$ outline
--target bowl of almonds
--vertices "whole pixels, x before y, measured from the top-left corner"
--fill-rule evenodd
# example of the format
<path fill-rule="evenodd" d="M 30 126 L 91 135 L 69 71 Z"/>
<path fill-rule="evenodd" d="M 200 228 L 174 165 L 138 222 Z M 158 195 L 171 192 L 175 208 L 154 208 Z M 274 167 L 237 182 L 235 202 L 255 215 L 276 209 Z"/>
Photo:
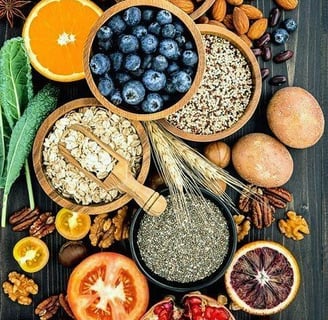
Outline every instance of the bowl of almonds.
<path fill-rule="evenodd" d="M 150 166 L 150 145 L 144 129 L 139 121 L 131 121 L 114 113 L 93 98 L 84 98 L 71 101 L 56 109 L 43 123 L 39 129 L 33 147 L 33 166 L 40 185 L 48 196 L 59 205 L 71 210 L 91 214 L 98 214 L 113 211 L 123 206 L 133 198 L 115 183 L 105 183 L 119 161 L 97 142 L 97 138 L 104 144 L 109 146 L 112 150 L 127 160 L 128 169 L 137 182 L 141 184 L 145 182 Z M 79 126 L 91 132 L 96 139 L 92 139 L 81 131 L 77 130 Z"/>

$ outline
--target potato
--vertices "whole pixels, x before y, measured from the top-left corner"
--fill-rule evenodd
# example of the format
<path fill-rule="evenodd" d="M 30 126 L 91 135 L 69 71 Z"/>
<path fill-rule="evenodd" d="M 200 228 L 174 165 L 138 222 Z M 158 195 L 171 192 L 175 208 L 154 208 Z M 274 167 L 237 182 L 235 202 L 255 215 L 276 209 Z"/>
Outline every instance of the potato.
<path fill-rule="evenodd" d="M 248 182 L 255 185 L 268 188 L 281 186 L 289 180 L 293 172 L 293 160 L 289 152 L 285 146 L 276 139 L 264 133 L 251 133 L 240 138 L 235 144 L 232 149 L 232 164 L 239 175 Z"/>
<path fill-rule="evenodd" d="M 307 91 L 299 87 L 287 87 L 277 91 L 273 96 L 269 102 L 267 110 L 267 119 L 270 128 L 276 137 L 284 144 L 290 147 L 301 149 L 309 147 L 315 144 L 321 137 L 324 131 L 324 116 L 321 107 L 315 98 Z"/>

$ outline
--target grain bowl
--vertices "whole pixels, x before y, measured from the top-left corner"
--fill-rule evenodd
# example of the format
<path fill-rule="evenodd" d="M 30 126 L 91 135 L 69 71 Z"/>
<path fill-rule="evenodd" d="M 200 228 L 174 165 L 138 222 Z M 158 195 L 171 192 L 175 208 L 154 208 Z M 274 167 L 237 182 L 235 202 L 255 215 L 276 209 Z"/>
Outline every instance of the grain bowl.
<path fill-rule="evenodd" d="M 94 96 L 103 104 L 117 114 L 129 119 L 145 121 L 163 118 L 181 108 L 185 105 L 196 91 L 201 81 L 205 67 L 204 62 L 205 57 L 201 35 L 194 21 L 183 11 L 168 1 L 127 0 L 118 3 L 108 9 L 98 20 L 92 28 L 84 47 L 84 69 L 87 82 Z"/>
<path fill-rule="evenodd" d="M 71 101 L 56 109 L 43 123 L 37 133 L 33 147 L 33 166 L 40 185 L 48 196 L 59 205 L 71 210 L 91 214 L 98 214 L 118 209 L 131 200 L 129 195 L 114 187 L 110 190 L 106 190 L 91 180 L 71 163 L 64 158 L 59 149 L 59 144 L 64 142 L 68 151 L 79 163 L 85 169 L 90 172 L 101 181 L 109 175 L 116 163 L 114 158 L 104 150 L 94 141 L 85 136 L 80 132 L 68 129 L 70 125 L 79 124 L 91 130 L 94 134 L 118 153 L 128 160 L 130 170 L 139 183 L 144 183 L 150 167 L 150 148 L 148 139 L 143 127 L 140 122 L 128 120 L 114 113 L 102 105 L 94 98 L 84 98 Z"/>
<path fill-rule="evenodd" d="M 141 210 L 137 211 L 133 218 L 130 229 L 129 241 L 133 259 L 135 260 L 141 270 L 151 282 L 163 288 L 178 292 L 183 292 L 197 290 L 209 286 L 222 277 L 231 260 L 236 248 L 237 238 L 235 226 L 230 212 L 218 197 L 204 189 L 201 189 L 205 201 L 191 197 L 187 202 L 188 209 L 190 214 L 189 218 L 184 221 L 183 225 L 179 223 L 172 205 L 173 201 L 168 189 L 163 189 L 161 194 L 166 197 L 168 205 L 165 211 L 158 217 L 150 217 Z M 204 211 L 203 203 L 207 207 Z"/>
<path fill-rule="evenodd" d="M 184 139 L 193 141 L 206 142 L 219 140 L 229 136 L 244 126 L 254 113 L 260 99 L 262 83 L 259 65 L 254 55 L 248 46 L 237 36 L 229 30 L 213 25 L 206 24 L 198 25 L 201 32 L 205 47 L 206 69 L 202 82 L 196 93 L 184 107 L 177 111 L 169 115 L 164 119 L 160 120 L 164 127 L 172 133 Z"/>

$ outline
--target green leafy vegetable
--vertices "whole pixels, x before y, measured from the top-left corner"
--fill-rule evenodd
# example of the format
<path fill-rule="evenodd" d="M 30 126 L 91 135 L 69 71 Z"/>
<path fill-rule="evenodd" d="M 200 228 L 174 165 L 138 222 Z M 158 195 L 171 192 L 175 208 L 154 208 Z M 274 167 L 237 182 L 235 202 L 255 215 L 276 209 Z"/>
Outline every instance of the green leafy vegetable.
<path fill-rule="evenodd" d="M 48 114 L 57 106 L 58 89 L 50 84 L 48 84 L 42 89 L 30 100 L 26 109 L 14 127 L 11 135 L 6 165 L 7 173 L 3 197 L 3 203 L 1 225 L 4 226 L 6 222 L 6 215 L 8 195 L 13 184 L 19 175 L 22 168 L 31 150 L 36 133 L 39 127 Z"/>

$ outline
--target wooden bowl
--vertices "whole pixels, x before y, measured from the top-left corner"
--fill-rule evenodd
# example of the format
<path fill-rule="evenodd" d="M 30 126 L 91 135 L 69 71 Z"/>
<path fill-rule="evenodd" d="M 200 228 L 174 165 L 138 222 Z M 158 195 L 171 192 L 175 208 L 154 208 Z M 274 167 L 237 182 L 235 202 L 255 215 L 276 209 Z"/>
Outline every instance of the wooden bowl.
<path fill-rule="evenodd" d="M 224 28 L 215 25 L 205 24 L 199 24 L 198 27 L 202 34 L 211 34 L 230 41 L 245 57 L 249 65 L 252 74 L 253 88 L 252 94 L 249 102 L 242 116 L 230 127 L 222 131 L 207 135 L 190 133 L 174 126 L 164 118 L 158 121 L 169 131 L 175 135 L 187 140 L 199 142 L 207 142 L 219 140 L 230 136 L 241 128 L 250 120 L 256 109 L 261 95 L 262 85 L 262 81 L 259 64 L 250 48 L 246 45 L 242 39 L 232 32 Z"/>
<path fill-rule="evenodd" d="M 196 20 L 204 14 L 211 8 L 215 1 L 216 0 L 204 0 L 200 6 L 196 8 L 196 10 L 191 13 L 190 16 L 193 20 Z"/>
<path fill-rule="evenodd" d="M 84 60 L 84 69 L 86 80 L 93 94 L 101 104 L 108 107 L 115 113 L 132 120 L 144 121 L 155 120 L 166 117 L 168 115 L 180 109 L 186 104 L 196 91 L 202 79 L 205 67 L 205 55 L 201 35 L 199 30 L 193 20 L 185 13 L 180 9 L 168 1 L 154 0 L 126 0 L 116 4 L 105 11 L 92 28 L 90 32 L 84 47 L 83 62 Z M 190 33 L 191 39 L 193 39 L 198 55 L 198 62 L 193 82 L 190 88 L 186 93 L 182 94 L 180 99 L 171 105 L 169 105 L 161 111 L 152 113 L 146 113 L 134 112 L 130 109 L 115 105 L 99 92 L 89 66 L 90 57 L 92 53 L 93 45 L 96 34 L 100 27 L 110 18 L 120 12 L 132 6 L 141 7 L 152 7 L 160 9 L 165 9 L 171 12 L 179 21 L 185 25 L 186 31 Z"/>
<path fill-rule="evenodd" d="M 50 114 L 42 124 L 37 133 L 33 147 L 33 164 L 36 176 L 45 193 L 55 202 L 60 206 L 75 211 L 91 214 L 99 214 L 107 212 L 110 212 L 122 207 L 132 199 L 128 194 L 124 194 L 112 202 L 86 205 L 82 205 L 77 203 L 72 199 L 65 197 L 53 187 L 52 183 L 46 175 L 44 170 L 43 159 L 43 144 L 45 139 L 54 126 L 55 122 L 71 111 L 90 106 L 98 106 L 108 109 L 108 107 L 102 105 L 95 98 L 83 98 L 81 99 L 73 100 L 63 105 Z M 140 183 L 144 183 L 148 174 L 150 166 L 150 146 L 148 137 L 141 123 L 137 121 L 130 121 L 135 128 L 140 139 L 143 150 L 141 167 L 137 179 Z"/>

